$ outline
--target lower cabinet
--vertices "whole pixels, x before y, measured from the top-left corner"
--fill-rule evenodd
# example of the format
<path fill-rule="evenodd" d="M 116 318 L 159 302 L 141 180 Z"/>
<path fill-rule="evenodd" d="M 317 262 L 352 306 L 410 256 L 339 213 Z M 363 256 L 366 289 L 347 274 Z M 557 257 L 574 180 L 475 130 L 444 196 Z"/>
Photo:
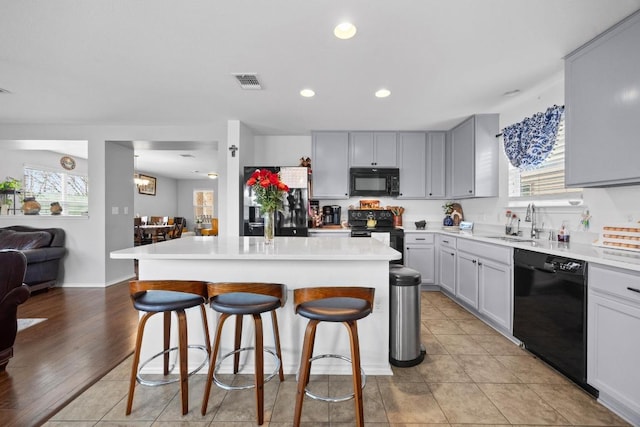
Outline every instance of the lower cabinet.
<path fill-rule="evenodd" d="M 640 354 L 640 340 L 637 335 L 640 330 L 640 273 L 589 264 L 587 344 L 587 382 L 600 391 L 599 399 L 624 417 L 633 425 L 640 425 L 640 370 L 638 366 L 638 358 Z"/>
<path fill-rule="evenodd" d="M 463 251 L 458 251 L 456 277 L 456 289 L 455 294 L 458 299 L 476 310 L 478 306 L 478 259 L 473 255 Z"/>
<path fill-rule="evenodd" d="M 506 331 L 512 332 L 512 248 L 488 244 L 458 238 L 457 253 L 456 286 L 456 298 L 467 306 L 474 309 L 488 321 Z"/>
<path fill-rule="evenodd" d="M 420 272 L 422 277 L 422 284 L 435 284 L 436 275 L 435 266 L 435 252 L 434 235 L 425 233 L 417 233 L 405 232 L 405 265 Z"/>
<path fill-rule="evenodd" d="M 456 239 L 454 238 L 439 235 L 437 236 L 438 264 L 438 283 L 440 287 L 451 295 L 455 295 L 456 271 Z"/>

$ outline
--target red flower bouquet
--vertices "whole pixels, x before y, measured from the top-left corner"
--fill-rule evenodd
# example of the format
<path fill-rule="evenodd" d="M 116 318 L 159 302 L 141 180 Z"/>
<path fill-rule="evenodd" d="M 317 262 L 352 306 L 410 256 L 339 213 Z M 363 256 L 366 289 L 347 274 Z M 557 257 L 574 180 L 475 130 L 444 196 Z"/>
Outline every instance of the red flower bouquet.
<path fill-rule="evenodd" d="M 278 174 L 265 169 L 261 170 L 257 169 L 247 181 L 247 185 L 252 187 L 256 195 L 257 202 L 261 205 L 263 212 L 273 212 L 283 205 L 283 194 L 289 191 L 288 186 L 281 181 Z"/>

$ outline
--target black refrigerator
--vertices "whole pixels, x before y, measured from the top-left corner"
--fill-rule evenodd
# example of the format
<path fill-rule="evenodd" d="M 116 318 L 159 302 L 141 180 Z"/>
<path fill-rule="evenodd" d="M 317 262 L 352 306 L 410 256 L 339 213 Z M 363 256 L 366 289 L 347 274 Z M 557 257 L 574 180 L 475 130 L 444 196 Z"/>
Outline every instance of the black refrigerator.
<path fill-rule="evenodd" d="M 304 167 L 251 166 L 244 168 L 242 187 L 242 199 L 241 220 L 243 225 L 242 236 L 264 236 L 264 222 L 261 211 L 261 207 L 257 202 L 252 188 L 245 184 L 256 169 L 266 169 L 280 174 L 280 179 L 289 187 L 289 191 L 283 195 L 282 209 L 275 212 L 275 236 L 293 236 L 304 237 L 308 236 L 309 183 L 308 168 Z"/>

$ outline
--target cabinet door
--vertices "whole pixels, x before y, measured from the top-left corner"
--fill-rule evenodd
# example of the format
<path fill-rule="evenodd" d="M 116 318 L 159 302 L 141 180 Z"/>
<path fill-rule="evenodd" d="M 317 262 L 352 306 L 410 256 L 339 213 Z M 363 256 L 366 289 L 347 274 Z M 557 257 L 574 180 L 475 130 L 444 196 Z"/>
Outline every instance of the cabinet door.
<path fill-rule="evenodd" d="M 312 186 L 312 197 L 315 199 L 347 199 L 349 191 L 349 167 L 348 162 L 349 156 L 348 152 L 349 146 L 348 132 L 313 132 L 312 139 L 313 175 Z"/>
<path fill-rule="evenodd" d="M 452 295 L 455 295 L 456 269 L 456 251 L 446 248 L 439 248 L 439 269 L 438 267 L 439 274 L 439 283 L 440 287 Z"/>
<path fill-rule="evenodd" d="M 511 268 L 508 266 L 490 261 L 480 258 L 478 261 L 478 279 L 479 293 L 478 310 L 497 324 L 501 326 L 506 330 L 511 331 L 512 305 L 511 279 L 512 275 Z"/>
<path fill-rule="evenodd" d="M 446 174 L 446 147 L 445 132 L 429 132 L 427 135 L 426 174 L 427 198 L 442 199 L 446 197 L 446 182 L 445 178 Z"/>
<path fill-rule="evenodd" d="M 404 199 L 424 199 L 426 196 L 426 132 L 400 132 L 398 136 L 399 141 L 400 163 L 400 194 L 397 198 Z"/>
<path fill-rule="evenodd" d="M 459 251 L 457 257 L 456 290 L 456 297 L 476 310 L 478 306 L 478 262 L 477 258 L 464 252 Z"/>
<path fill-rule="evenodd" d="M 396 132 L 374 132 L 374 160 L 375 166 L 382 167 L 398 167 L 398 163 L 397 158 L 398 154 L 397 145 L 397 136 Z"/>
<path fill-rule="evenodd" d="M 637 53 L 640 36 L 640 13 L 626 20 L 615 28 L 568 56 L 565 63 L 566 108 L 565 113 L 565 182 L 567 186 L 589 187 L 640 182 L 640 168 L 637 161 L 640 156 L 640 145 L 637 138 L 640 133 L 640 100 L 637 92 L 640 85 L 640 57 Z"/>
<path fill-rule="evenodd" d="M 587 381 L 600 391 L 600 398 L 607 400 L 613 399 L 618 406 L 623 405 L 636 415 L 630 415 L 630 421 L 635 425 L 640 422 L 640 369 L 638 369 L 638 358 L 640 354 L 640 341 L 637 337 L 637 333 L 640 329 L 640 305 L 590 291 L 588 296 Z"/>
<path fill-rule="evenodd" d="M 349 132 L 350 167 L 369 167 L 373 166 L 382 167 L 397 167 L 397 144 L 395 132 Z"/>
<path fill-rule="evenodd" d="M 475 118 L 471 118 L 452 129 L 450 133 L 451 156 L 450 163 L 450 179 L 451 187 L 449 197 L 456 198 L 470 197 L 474 195 L 475 173 L 475 164 L 474 160 L 475 156 L 474 146 L 475 128 L 474 122 Z"/>
<path fill-rule="evenodd" d="M 405 261 L 407 266 L 420 272 L 422 277 L 422 284 L 435 284 L 435 252 L 434 245 L 407 245 L 405 249 Z"/>
<path fill-rule="evenodd" d="M 374 165 L 374 141 L 373 132 L 349 132 L 349 147 L 350 167 L 370 167 Z"/>

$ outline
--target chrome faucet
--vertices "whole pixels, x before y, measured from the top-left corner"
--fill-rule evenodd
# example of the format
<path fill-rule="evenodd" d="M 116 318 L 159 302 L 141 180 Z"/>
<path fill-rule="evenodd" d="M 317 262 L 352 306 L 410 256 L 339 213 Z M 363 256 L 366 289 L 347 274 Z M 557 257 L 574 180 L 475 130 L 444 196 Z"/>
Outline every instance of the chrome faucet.
<path fill-rule="evenodd" d="M 525 222 L 531 222 L 531 228 L 530 237 L 533 239 L 538 237 L 538 234 L 544 230 L 536 228 L 536 218 L 535 205 L 532 203 L 530 203 L 527 208 L 525 219 Z"/>

